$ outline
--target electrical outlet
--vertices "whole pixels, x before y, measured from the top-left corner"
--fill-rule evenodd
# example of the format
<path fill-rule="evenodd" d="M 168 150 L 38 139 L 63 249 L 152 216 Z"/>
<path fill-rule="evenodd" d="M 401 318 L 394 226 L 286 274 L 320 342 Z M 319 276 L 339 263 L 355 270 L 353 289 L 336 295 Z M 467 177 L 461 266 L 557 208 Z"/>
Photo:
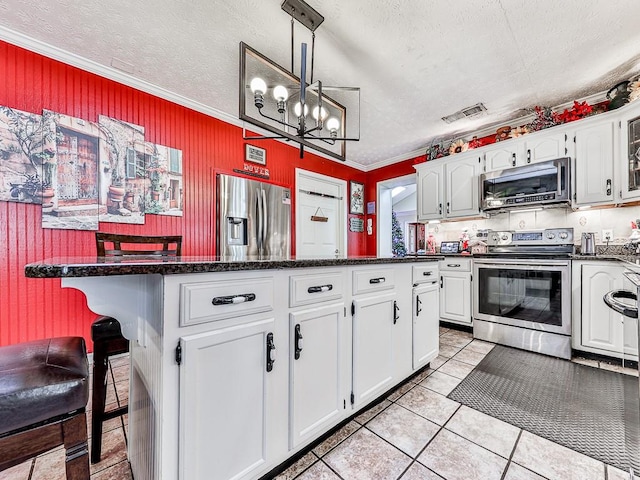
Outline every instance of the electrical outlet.
<path fill-rule="evenodd" d="M 602 230 L 602 239 L 604 242 L 608 242 L 613 240 L 613 230 L 611 229 L 604 229 L 606 230 Z"/>

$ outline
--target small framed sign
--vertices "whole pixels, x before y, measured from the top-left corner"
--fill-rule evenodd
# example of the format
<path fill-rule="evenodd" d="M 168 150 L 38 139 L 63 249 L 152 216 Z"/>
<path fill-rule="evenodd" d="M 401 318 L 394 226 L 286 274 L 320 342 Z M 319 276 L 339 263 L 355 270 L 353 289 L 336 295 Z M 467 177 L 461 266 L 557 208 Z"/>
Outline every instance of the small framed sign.
<path fill-rule="evenodd" d="M 245 157 L 246 161 L 263 165 L 266 165 L 266 150 L 249 144 L 245 144 Z"/>
<path fill-rule="evenodd" d="M 364 215 L 364 184 L 353 181 L 350 181 L 350 213 Z"/>

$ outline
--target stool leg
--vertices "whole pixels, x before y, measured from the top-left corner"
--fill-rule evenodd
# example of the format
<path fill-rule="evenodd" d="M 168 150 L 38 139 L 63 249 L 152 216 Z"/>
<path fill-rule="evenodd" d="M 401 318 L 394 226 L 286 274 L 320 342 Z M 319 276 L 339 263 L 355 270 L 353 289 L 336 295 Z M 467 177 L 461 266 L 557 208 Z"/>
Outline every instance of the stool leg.
<path fill-rule="evenodd" d="M 105 346 L 100 344 L 100 342 L 95 342 L 94 347 L 93 388 L 92 409 L 92 420 L 91 463 L 99 463 L 101 456 L 101 447 L 103 420 L 103 416 L 105 411 L 106 393 L 106 379 L 108 367 L 108 359 Z"/>
<path fill-rule="evenodd" d="M 90 480 L 89 458 L 87 440 L 86 414 L 84 412 L 62 422 L 62 428 L 65 451 L 65 458 L 66 476 L 67 480 Z"/>

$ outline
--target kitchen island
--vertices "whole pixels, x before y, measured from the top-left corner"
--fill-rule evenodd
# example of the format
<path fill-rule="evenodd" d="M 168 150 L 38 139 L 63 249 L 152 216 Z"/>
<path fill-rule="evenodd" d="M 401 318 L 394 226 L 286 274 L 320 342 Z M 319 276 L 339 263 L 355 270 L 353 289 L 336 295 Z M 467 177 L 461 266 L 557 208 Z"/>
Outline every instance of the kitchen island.
<path fill-rule="evenodd" d="M 91 311 L 119 319 L 124 335 L 132 342 L 129 405 L 129 457 L 136 480 L 174 479 L 253 480 L 265 474 L 429 363 L 438 353 L 438 256 L 426 258 L 360 258 L 227 261 L 211 257 L 186 257 L 164 260 L 142 257 L 121 259 L 85 258 L 50 259 L 25 266 L 27 277 L 62 279 L 62 286 L 83 291 Z"/>

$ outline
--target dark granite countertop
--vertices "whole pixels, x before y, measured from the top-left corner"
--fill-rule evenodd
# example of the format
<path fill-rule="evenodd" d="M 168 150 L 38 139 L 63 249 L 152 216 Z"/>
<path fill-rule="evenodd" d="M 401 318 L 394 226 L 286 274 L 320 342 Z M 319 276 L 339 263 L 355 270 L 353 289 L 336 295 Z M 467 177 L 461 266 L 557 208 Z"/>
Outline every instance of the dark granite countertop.
<path fill-rule="evenodd" d="M 136 256 L 115 260 L 111 258 L 85 257 L 53 258 L 25 265 L 25 276 L 32 278 L 49 278 L 155 274 L 182 274 L 250 270 L 258 270 L 342 266 L 423 262 L 438 261 L 443 256 L 409 256 L 397 258 L 357 257 L 330 259 L 297 258 L 291 259 L 263 259 L 231 260 L 219 257 L 179 257 L 172 259 L 162 259 L 155 257 Z"/>

